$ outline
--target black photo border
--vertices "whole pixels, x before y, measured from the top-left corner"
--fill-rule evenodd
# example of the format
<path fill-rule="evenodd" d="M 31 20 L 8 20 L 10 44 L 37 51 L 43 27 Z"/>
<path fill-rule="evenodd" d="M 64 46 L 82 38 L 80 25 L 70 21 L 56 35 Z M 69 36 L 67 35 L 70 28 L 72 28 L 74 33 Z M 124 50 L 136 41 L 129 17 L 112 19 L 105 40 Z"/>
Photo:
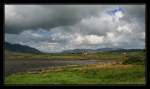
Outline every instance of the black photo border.
<path fill-rule="evenodd" d="M 76 88 L 78 87 L 83 88 L 85 86 L 88 88 L 93 88 L 93 86 L 95 87 L 102 88 L 106 88 L 110 89 L 115 88 L 113 89 L 119 88 L 117 89 L 123 88 L 125 89 L 130 88 L 135 89 L 133 88 L 139 89 L 144 88 L 148 88 L 149 84 L 149 78 L 150 80 L 149 74 L 150 76 L 149 70 L 150 72 L 149 67 L 150 67 L 149 64 L 150 63 L 149 60 L 150 60 L 148 56 L 149 56 L 148 51 L 149 49 L 148 44 L 149 46 L 148 40 L 149 36 L 148 34 L 150 33 L 149 30 L 149 16 L 150 10 L 148 4 L 148 0 L 147 1 L 141 0 L 86 0 L 76 1 L 58 0 L 25 0 L 4 0 L 4 1 L 1 6 L 1 9 L 3 13 L 1 13 L 1 19 L 0 19 L 2 23 L 1 30 L 0 29 L 1 33 L 1 49 L 2 49 L 1 53 L 1 57 L 2 57 L 0 62 L 1 70 L 0 75 L 1 73 L 1 78 L 0 83 L 1 81 L 2 88 L 10 88 L 15 87 L 23 86 L 25 88 L 43 88 L 50 88 L 59 87 L 59 88 L 63 86 L 63 87 L 65 86 L 69 87 L 70 86 Z M 4 74 L 3 76 L 4 68 L 4 42 L 5 18 L 5 5 L 10 5 L 8 4 L 13 5 L 33 5 L 31 4 L 38 5 L 66 5 L 70 4 L 81 5 L 99 5 L 108 4 L 114 5 L 123 4 L 129 4 L 133 5 L 138 4 L 144 4 L 146 8 L 145 9 L 145 29 L 146 37 L 145 41 L 146 45 L 145 44 L 146 50 L 146 64 L 145 68 L 146 72 L 146 84 L 144 85 L 137 84 L 133 84 L 129 85 L 123 84 L 115 85 L 117 84 L 109 85 L 98 85 L 92 84 L 86 85 L 81 84 L 81 85 L 72 84 L 68 84 L 62 85 L 64 84 L 56 85 L 51 84 L 47 85 L 28 85 L 5 85 L 4 82 Z"/>

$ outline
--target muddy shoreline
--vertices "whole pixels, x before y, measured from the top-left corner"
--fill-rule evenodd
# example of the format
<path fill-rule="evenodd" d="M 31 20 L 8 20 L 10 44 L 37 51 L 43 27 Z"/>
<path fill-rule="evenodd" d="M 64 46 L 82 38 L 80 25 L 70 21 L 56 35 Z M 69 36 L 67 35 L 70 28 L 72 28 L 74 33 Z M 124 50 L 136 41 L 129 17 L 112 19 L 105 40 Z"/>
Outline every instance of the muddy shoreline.
<path fill-rule="evenodd" d="M 56 60 L 48 59 L 33 59 L 27 60 L 29 59 L 25 60 L 25 59 L 23 60 L 19 59 L 21 60 L 16 59 L 18 60 L 12 59 L 14 60 L 5 60 L 5 72 L 4 72 L 5 74 L 3 75 L 7 76 L 15 73 L 22 72 L 27 72 L 36 70 L 44 68 L 53 67 L 59 67 L 71 65 L 79 65 L 94 64 L 105 64 L 116 63 L 116 61 L 106 60 L 79 60 L 81 59 L 77 60 L 63 59 L 54 59 Z"/>

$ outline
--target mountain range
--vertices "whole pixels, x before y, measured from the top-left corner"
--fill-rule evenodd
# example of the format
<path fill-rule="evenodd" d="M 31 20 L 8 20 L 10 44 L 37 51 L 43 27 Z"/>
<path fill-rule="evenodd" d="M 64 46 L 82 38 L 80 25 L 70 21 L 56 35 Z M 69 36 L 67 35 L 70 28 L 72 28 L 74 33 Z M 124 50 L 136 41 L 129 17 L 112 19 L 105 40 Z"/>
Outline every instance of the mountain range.
<path fill-rule="evenodd" d="M 79 49 L 65 50 L 61 51 L 63 52 L 59 52 L 57 53 L 64 54 L 69 53 L 73 54 L 86 52 L 90 53 L 103 52 L 107 51 L 116 52 L 130 52 L 142 50 L 143 49 L 130 49 L 116 48 L 101 48 L 97 49 Z M 5 43 L 5 49 L 11 51 L 15 52 L 28 53 L 44 53 L 40 51 L 39 50 L 25 45 L 17 44 L 13 44 L 6 42 Z"/>
<path fill-rule="evenodd" d="M 106 51 L 113 52 L 129 52 L 140 51 L 144 49 L 130 49 L 116 48 L 100 48 L 98 49 L 80 49 L 66 50 L 65 50 L 60 53 L 73 53 L 73 54 L 86 52 L 90 53 L 103 52 L 108 52 Z"/>

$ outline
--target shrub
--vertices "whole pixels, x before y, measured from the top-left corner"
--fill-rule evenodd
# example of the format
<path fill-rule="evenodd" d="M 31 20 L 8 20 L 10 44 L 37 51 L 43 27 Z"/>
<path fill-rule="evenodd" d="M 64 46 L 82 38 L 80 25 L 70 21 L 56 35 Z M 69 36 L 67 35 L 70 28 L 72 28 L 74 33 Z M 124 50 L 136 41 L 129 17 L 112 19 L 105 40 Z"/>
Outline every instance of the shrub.
<path fill-rule="evenodd" d="M 145 57 L 141 55 L 129 55 L 127 59 L 123 61 L 123 64 L 142 64 L 143 66 L 145 59 Z"/>

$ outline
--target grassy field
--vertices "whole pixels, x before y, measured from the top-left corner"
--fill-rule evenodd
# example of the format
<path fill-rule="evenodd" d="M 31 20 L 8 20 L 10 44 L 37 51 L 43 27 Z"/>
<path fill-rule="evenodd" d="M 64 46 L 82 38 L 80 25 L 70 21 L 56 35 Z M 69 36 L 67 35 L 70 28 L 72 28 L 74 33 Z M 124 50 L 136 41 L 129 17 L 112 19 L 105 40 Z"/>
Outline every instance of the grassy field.
<path fill-rule="evenodd" d="M 92 64 L 94 65 L 89 65 L 81 67 L 81 66 L 79 67 L 63 68 L 47 70 L 40 71 L 31 73 L 20 73 L 16 74 L 6 77 L 5 83 L 8 84 L 144 84 L 145 78 L 144 66 L 142 65 L 105 65 L 101 65 L 95 64 L 97 65 Z"/>
<path fill-rule="evenodd" d="M 51 59 L 76 59 L 74 60 L 79 59 L 87 60 L 90 59 L 88 60 L 92 59 L 105 60 L 109 59 L 107 60 L 120 60 L 124 59 L 124 55 L 123 57 L 122 53 L 116 52 L 104 52 L 92 53 L 87 55 L 81 54 L 33 54 L 23 53 L 19 53 L 11 52 L 6 50 L 5 53 L 5 59 L 9 59 L 13 60 L 13 59 L 17 60 L 16 59 L 20 60 L 21 58 L 21 60 L 24 59 L 28 60 L 29 59 L 36 59 L 40 58 Z M 135 54 L 137 53 L 141 54 L 142 52 L 132 52 L 128 54 Z"/>
<path fill-rule="evenodd" d="M 26 72 L 13 74 L 6 77 L 5 78 L 5 84 L 145 84 L 145 67 L 144 63 L 145 57 L 145 52 L 141 51 L 137 52 L 129 52 L 127 56 L 122 55 L 122 53 L 112 52 L 101 52 L 87 55 L 79 54 L 39 54 L 22 54 L 7 52 L 7 55 L 5 55 L 8 61 L 9 60 L 13 60 L 15 57 L 19 62 L 19 60 L 24 59 L 28 60 L 33 59 L 43 58 L 47 58 L 51 60 L 60 59 L 73 59 L 73 60 L 77 59 L 81 59 L 86 60 L 86 59 L 90 60 L 92 57 L 92 59 L 103 60 L 113 60 L 122 61 L 122 64 L 93 64 L 78 66 L 79 65 L 74 66 L 70 66 L 55 68 L 51 68 L 45 69 L 38 71 Z"/>

